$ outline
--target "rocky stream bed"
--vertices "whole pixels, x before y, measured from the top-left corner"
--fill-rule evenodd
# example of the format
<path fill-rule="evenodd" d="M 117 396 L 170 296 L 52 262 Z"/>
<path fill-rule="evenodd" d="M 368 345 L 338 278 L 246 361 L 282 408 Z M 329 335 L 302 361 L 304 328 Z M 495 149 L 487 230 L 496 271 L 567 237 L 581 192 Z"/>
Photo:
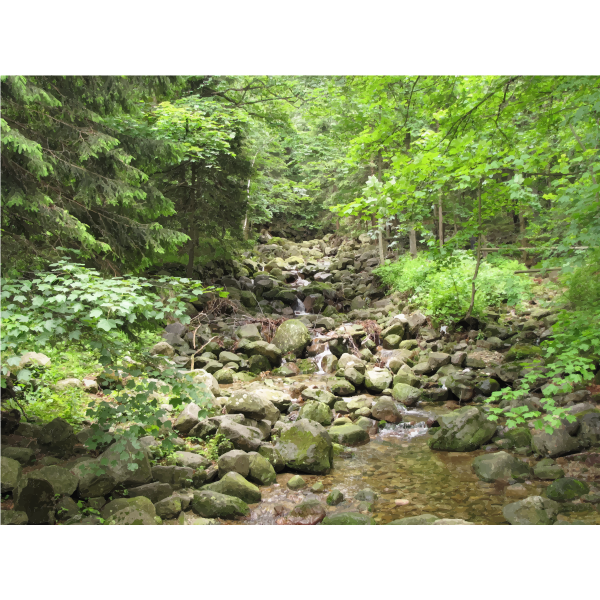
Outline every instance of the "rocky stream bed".
<path fill-rule="evenodd" d="M 167 457 L 160 455 L 160 439 L 148 436 L 139 439 L 144 452 L 133 472 L 110 448 L 92 454 L 83 446 L 90 429 L 76 431 L 60 418 L 48 423 L 23 423 L 17 413 L 2 413 L 2 524 L 134 524 L 600 524 L 600 397 L 584 387 L 554 399 L 578 419 L 550 434 L 527 427 L 509 428 L 486 419 L 490 406 L 484 401 L 497 389 L 515 386 L 531 368 L 539 373 L 538 387 L 530 396 L 512 403 L 542 410 L 540 391 L 547 380 L 538 342 L 550 336 L 556 313 L 550 295 L 529 307 L 489 313 L 483 319 L 439 327 L 397 293 L 386 297 L 370 270 L 378 264 L 377 252 L 365 235 L 355 240 L 325 239 L 295 243 L 265 234 L 253 253 L 225 269 L 215 264 L 202 277 L 208 283 L 222 284 L 230 294 L 227 302 L 210 293 L 189 307 L 192 324 L 170 323 L 150 353 L 190 374 L 212 400 L 213 416 L 201 419 L 196 404 L 177 411 L 164 399 L 170 422 L 178 434 L 178 451 Z M 59 385 L 83 387 L 93 397 L 111 387 L 100 374 L 91 380 L 66 379 Z M 219 435 L 218 460 L 207 459 L 202 442 Z M 27 353 L 22 359 L 23 366 L 49 360 L 41 353 Z M 97 468 L 103 456 L 112 463 L 101 471 Z"/>

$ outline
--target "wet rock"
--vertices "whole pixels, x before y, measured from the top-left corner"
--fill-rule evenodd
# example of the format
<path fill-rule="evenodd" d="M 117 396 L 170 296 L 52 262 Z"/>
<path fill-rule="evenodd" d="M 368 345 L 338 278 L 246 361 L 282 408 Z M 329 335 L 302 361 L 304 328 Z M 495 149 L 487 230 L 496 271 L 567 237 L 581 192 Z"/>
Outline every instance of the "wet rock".
<path fill-rule="evenodd" d="M 19 481 L 18 494 L 15 498 L 14 505 L 14 510 L 26 512 L 29 524 L 54 524 L 55 515 L 55 507 L 54 490 L 50 482 L 44 479 L 27 478 Z"/>
<path fill-rule="evenodd" d="M 222 421 L 217 433 L 222 435 L 232 442 L 235 449 L 243 450 L 247 452 L 251 451 L 255 451 L 260 447 L 262 439 L 262 433 L 257 428 L 249 427 L 230 421 Z"/>
<path fill-rule="evenodd" d="M 445 383 L 446 387 L 461 401 L 466 402 L 472 400 L 476 393 L 476 389 L 474 382 L 468 374 L 458 373 L 454 373 L 447 377 Z"/>
<path fill-rule="evenodd" d="M 477 407 L 464 407 L 449 414 L 439 416 L 440 429 L 435 432 L 427 442 L 432 449 L 461 452 L 473 451 L 489 441 L 496 434 L 496 426 L 493 422 L 488 420 L 483 410 Z"/>
<path fill-rule="evenodd" d="M 406 406 L 414 406 L 421 398 L 423 392 L 419 389 L 403 383 L 396 383 L 392 391 L 393 398 L 398 402 L 400 402 Z"/>
<path fill-rule="evenodd" d="M 339 504 L 344 501 L 344 496 L 342 492 L 337 489 L 333 489 L 327 497 L 326 501 L 329 506 L 335 506 Z"/>
<path fill-rule="evenodd" d="M 367 371 L 365 375 L 365 386 L 370 393 L 379 394 L 384 390 L 390 387 L 393 377 L 389 370 L 382 368 L 375 367 L 375 368 Z"/>
<path fill-rule="evenodd" d="M 555 523 L 560 505 L 556 502 L 550 499 L 539 496 L 532 496 L 525 499 L 506 505 L 503 509 L 503 514 L 507 521 L 512 525 L 547 525 Z"/>
<path fill-rule="evenodd" d="M 50 454 L 61 457 L 69 456 L 73 454 L 73 449 L 77 441 L 72 426 L 61 418 L 55 418 L 53 421 L 43 426 L 38 441 L 43 451 Z"/>
<path fill-rule="evenodd" d="M 339 359 L 344 354 L 348 353 L 348 347 L 346 341 L 341 337 L 337 338 L 329 341 L 329 349 L 333 355 Z"/>
<path fill-rule="evenodd" d="M 374 502 L 378 497 L 377 493 L 369 488 L 365 488 L 356 493 L 354 497 L 355 500 L 360 501 Z"/>
<path fill-rule="evenodd" d="M 248 504 L 260 502 L 261 498 L 261 493 L 258 487 L 248 481 L 238 473 L 234 472 L 227 472 L 220 481 L 203 486 L 201 491 L 210 491 L 238 498 Z"/>
<path fill-rule="evenodd" d="M 333 427 L 329 429 L 329 434 L 334 442 L 347 446 L 359 445 L 371 441 L 368 432 L 356 425 L 350 424 L 352 425 L 344 425 Z"/>
<path fill-rule="evenodd" d="M 1 525 L 24 525 L 28 524 L 28 516 L 24 511 L 6 510 L 3 509 L 0 513 Z"/>
<path fill-rule="evenodd" d="M 435 522 L 441 520 L 437 516 L 429 514 L 423 514 L 416 516 L 403 518 L 392 521 L 387 525 L 430 525 Z"/>
<path fill-rule="evenodd" d="M 66 496 L 70 496 L 76 491 L 79 482 L 77 476 L 68 470 L 64 468 L 56 466 L 47 466 L 35 471 L 32 471 L 22 477 L 16 492 L 17 497 L 20 492 L 20 488 L 25 485 L 26 479 L 35 479 L 47 481 L 52 487 L 55 495 Z"/>
<path fill-rule="evenodd" d="M 306 483 L 304 479 L 300 476 L 299 475 L 295 475 L 288 481 L 287 486 L 289 489 L 294 490 L 302 489 L 306 487 Z"/>
<path fill-rule="evenodd" d="M 371 409 L 372 416 L 377 420 L 383 420 L 389 423 L 398 423 L 403 421 L 402 416 L 398 410 L 394 401 L 386 398 L 382 398 L 375 403 Z"/>
<path fill-rule="evenodd" d="M 518 481 L 525 481 L 530 475 L 530 470 L 529 465 L 515 458 L 511 455 L 503 451 L 495 453 L 479 456 L 474 459 L 472 463 L 473 469 L 478 477 L 482 480 L 489 483 L 499 480 L 503 480 L 514 479 Z"/>
<path fill-rule="evenodd" d="M 310 499 L 303 502 L 294 507 L 287 517 L 286 519 L 286 523 L 292 525 L 315 525 L 321 522 L 325 518 L 326 514 L 325 509 L 317 499 Z"/>
<path fill-rule="evenodd" d="M 250 458 L 248 454 L 241 450 L 232 450 L 219 457 L 218 464 L 219 478 L 223 477 L 230 472 L 235 472 L 246 478 L 249 474 L 250 470 Z"/>
<path fill-rule="evenodd" d="M 276 480 L 276 471 L 269 461 L 263 456 L 258 453 L 251 453 L 250 456 L 249 481 L 258 485 L 267 486 L 273 484 Z"/>
<path fill-rule="evenodd" d="M 546 489 L 546 494 L 548 498 L 557 502 L 565 502 L 577 499 L 584 495 L 589 493 L 590 490 L 587 484 L 579 480 L 572 478 L 563 477 L 556 480 Z"/>
<path fill-rule="evenodd" d="M 466 521 L 467 520 L 457 519 L 440 519 L 433 522 L 432 525 L 474 525 L 474 523 Z"/>
<path fill-rule="evenodd" d="M 369 515 L 365 515 L 357 512 L 341 512 L 343 513 L 338 513 L 325 517 L 322 522 L 323 525 L 375 525 L 376 523 L 373 517 Z"/>
<path fill-rule="evenodd" d="M 531 444 L 534 452 L 541 456 L 553 458 L 574 452 L 580 450 L 582 446 L 581 441 L 575 437 L 571 437 L 564 428 L 555 429 L 551 435 L 543 431 L 534 430 Z"/>
<path fill-rule="evenodd" d="M 333 452 L 332 439 L 326 430 L 318 423 L 304 419 L 299 419 L 292 426 L 282 432 L 281 436 L 277 442 L 276 447 L 285 461 L 288 468 L 305 473 L 323 474 L 328 472 L 333 467 Z"/>

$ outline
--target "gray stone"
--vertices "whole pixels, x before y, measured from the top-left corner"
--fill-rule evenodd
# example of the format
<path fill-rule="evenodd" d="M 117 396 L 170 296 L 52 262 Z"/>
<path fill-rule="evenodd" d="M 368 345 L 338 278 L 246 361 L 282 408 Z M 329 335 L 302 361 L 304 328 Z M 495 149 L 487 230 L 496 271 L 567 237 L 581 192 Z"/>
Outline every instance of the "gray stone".
<path fill-rule="evenodd" d="M 423 392 L 419 389 L 403 383 L 398 383 L 394 385 L 392 392 L 393 398 L 406 406 L 414 406 L 421 398 Z"/>
<path fill-rule="evenodd" d="M 198 425 L 199 419 L 198 415 L 201 408 L 196 404 L 190 403 L 181 411 L 173 425 L 173 429 L 181 435 L 187 435 L 197 423 Z"/>
<path fill-rule="evenodd" d="M 525 481 L 530 475 L 530 469 L 528 465 L 502 450 L 501 452 L 489 454 L 479 456 L 474 459 L 472 465 L 477 476 L 482 480 L 489 483 L 499 480 L 503 480 L 514 479 L 518 481 Z"/>
<path fill-rule="evenodd" d="M 218 462 L 219 477 L 222 478 L 226 474 L 230 472 L 235 472 L 246 478 L 250 471 L 250 458 L 248 454 L 241 450 L 232 450 L 219 457 Z"/>
<path fill-rule="evenodd" d="M 37 479 L 28 477 L 19 482 L 18 494 L 15 498 L 14 505 L 14 510 L 26 512 L 29 524 L 54 524 L 55 515 L 55 509 L 54 490 L 50 482 L 44 479 Z"/>
<path fill-rule="evenodd" d="M 72 455 L 74 446 L 77 442 L 72 426 L 61 418 L 55 418 L 53 421 L 43 426 L 38 441 L 44 452 L 61 457 Z"/>
<path fill-rule="evenodd" d="M 324 426 L 330 425 L 332 421 L 332 413 L 330 408 L 326 405 L 320 402 L 312 401 L 308 401 L 300 409 L 298 417 L 300 419 L 306 419 L 317 422 Z"/>
<path fill-rule="evenodd" d="M 238 473 L 232 472 L 227 472 L 220 481 L 203 486 L 202 490 L 212 491 L 222 494 L 236 497 L 249 504 L 253 503 L 260 502 L 261 498 L 261 492 L 255 485 L 249 482 Z"/>
<path fill-rule="evenodd" d="M 165 498 L 169 497 L 173 492 L 171 485 L 167 483 L 155 482 L 144 484 L 144 485 L 128 489 L 128 497 L 137 497 L 142 496 L 148 498 L 154 505 Z"/>
<path fill-rule="evenodd" d="M 247 452 L 251 451 L 255 451 L 260 447 L 262 439 L 262 433 L 257 428 L 249 427 L 227 420 L 223 420 L 218 430 L 218 434 L 222 435 L 226 438 L 231 441 L 235 449 L 242 450 Z"/>
<path fill-rule="evenodd" d="M 503 509 L 503 514 L 507 521 L 512 525 L 546 525 L 553 524 L 558 513 L 559 507 L 558 503 L 550 499 L 539 496 L 532 496 L 520 501 L 506 505 Z"/>
<path fill-rule="evenodd" d="M 389 423 L 397 423 L 402 422 L 403 418 L 398 410 L 394 401 L 386 398 L 382 398 L 375 403 L 371 409 L 371 412 L 374 419 L 379 420 L 383 420 Z"/>
<path fill-rule="evenodd" d="M 386 369 L 376 367 L 367 371 L 365 377 L 365 386 L 371 393 L 378 394 L 390 387 L 393 378 L 391 372 Z"/>
<path fill-rule="evenodd" d="M 178 451 L 173 454 L 173 456 L 176 465 L 182 467 L 189 467 L 195 470 L 201 468 L 208 468 L 211 463 L 206 457 L 196 453 L 184 451 Z"/>
<path fill-rule="evenodd" d="M 114 444 L 100 456 L 101 463 L 106 462 L 105 470 L 115 481 L 117 485 L 122 485 L 125 487 L 133 487 L 149 483 L 152 479 L 151 466 L 147 455 L 139 443 L 126 440 L 124 446 L 119 442 Z M 134 470 L 129 469 L 129 464 L 134 464 L 138 467 Z M 122 458 L 122 454 L 127 454 L 127 458 Z M 91 494 L 95 496 L 100 494 Z"/>
<path fill-rule="evenodd" d="M 496 425 L 487 419 L 486 415 L 480 408 L 467 406 L 445 415 L 439 416 L 440 429 L 433 434 L 427 443 L 433 449 L 449 451 L 465 452 L 475 450 L 490 440 L 496 432 Z"/>
<path fill-rule="evenodd" d="M 247 516 L 250 512 L 248 505 L 237 497 L 229 496 L 213 491 L 195 491 L 191 505 L 194 512 L 205 518 L 233 518 L 237 516 Z"/>
<path fill-rule="evenodd" d="M 1 493 L 4 494 L 10 493 L 17 488 L 19 482 L 22 476 L 22 467 L 20 463 L 15 460 L 3 455 L 1 458 L 1 468 L 0 472 L 1 482 Z"/>
<path fill-rule="evenodd" d="M 532 437 L 532 448 L 535 453 L 541 456 L 554 458 L 580 450 L 582 445 L 580 440 L 569 435 L 565 428 L 561 428 L 554 430 L 552 434 L 549 434 L 544 431 L 534 430 Z"/>
<path fill-rule="evenodd" d="M 173 490 L 177 490 L 186 487 L 189 481 L 191 481 L 194 475 L 194 470 L 188 467 L 166 466 L 156 466 L 151 468 L 152 478 L 161 483 L 167 483 L 171 486 Z"/>
<path fill-rule="evenodd" d="M 306 483 L 304 479 L 300 476 L 299 475 L 295 475 L 288 481 L 287 486 L 289 489 L 294 490 L 302 489 L 302 488 L 306 487 Z"/>
<path fill-rule="evenodd" d="M 325 474 L 333 467 L 333 450 L 332 439 L 325 429 L 318 423 L 304 419 L 299 419 L 287 429 L 283 431 L 276 445 L 288 468 L 304 473 L 315 474 Z"/>

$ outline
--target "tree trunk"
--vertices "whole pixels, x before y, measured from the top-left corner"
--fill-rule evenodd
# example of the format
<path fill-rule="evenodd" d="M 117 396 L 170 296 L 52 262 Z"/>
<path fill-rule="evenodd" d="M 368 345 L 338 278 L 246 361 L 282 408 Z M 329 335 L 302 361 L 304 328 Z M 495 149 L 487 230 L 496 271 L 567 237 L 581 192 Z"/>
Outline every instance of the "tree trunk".
<path fill-rule="evenodd" d="M 442 249 L 444 240 L 443 223 L 443 215 L 442 196 L 440 192 L 438 207 L 438 229 L 439 241 L 440 249 Z"/>
<path fill-rule="evenodd" d="M 195 215 L 196 209 L 196 165 L 192 163 L 191 172 L 190 211 L 191 215 L 190 234 L 190 239 L 188 253 L 188 263 L 186 267 L 186 278 L 193 279 L 193 271 L 195 256 L 195 251 L 198 241 L 198 234 Z"/>
<path fill-rule="evenodd" d="M 413 259 L 417 257 L 417 253 L 416 232 L 414 228 L 410 227 L 412 228 L 409 231 L 409 243 L 410 253 Z"/>
<path fill-rule="evenodd" d="M 472 279 L 472 285 L 471 300 L 469 308 L 463 320 L 467 320 L 471 315 L 473 309 L 476 292 L 475 282 L 476 282 L 481 261 L 481 191 L 481 181 L 478 190 L 478 225 L 479 233 L 478 231 L 477 252 L 477 260 L 474 275 Z"/>

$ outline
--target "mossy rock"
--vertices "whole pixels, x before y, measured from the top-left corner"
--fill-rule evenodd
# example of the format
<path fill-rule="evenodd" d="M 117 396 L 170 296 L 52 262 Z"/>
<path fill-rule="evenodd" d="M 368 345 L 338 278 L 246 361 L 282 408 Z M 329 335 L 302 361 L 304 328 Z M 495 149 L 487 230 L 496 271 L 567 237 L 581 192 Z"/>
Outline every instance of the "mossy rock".
<path fill-rule="evenodd" d="M 372 516 L 363 514 L 356 512 L 346 512 L 342 513 L 338 513 L 324 518 L 322 522 L 323 525 L 375 525 L 376 523 Z"/>
<path fill-rule="evenodd" d="M 336 443 L 347 446 L 361 445 L 370 441 L 370 438 L 368 432 L 354 424 L 345 424 L 338 426 L 332 427 L 329 431 L 332 440 Z"/>
<path fill-rule="evenodd" d="M 590 492 L 589 488 L 587 484 L 577 479 L 563 477 L 553 482 L 546 490 L 547 497 L 558 502 L 565 502 L 576 499 Z"/>
<path fill-rule="evenodd" d="M 424 514 L 416 516 L 408 517 L 392 521 L 387 525 L 431 525 L 440 518 L 436 516 L 429 514 Z"/>
<path fill-rule="evenodd" d="M 517 427 L 516 428 L 510 429 L 505 433 L 505 438 L 511 441 L 512 447 L 519 448 L 531 446 L 532 439 L 532 435 L 528 427 Z"/>
<path fill-rule="evenodd" d="M 527 359 L 531 359 L 542 355 L 542 349 L 538 346 L 527 344 L 519 344 L 521 343 L 513 345 L 508 352 L 504 356 L 504 362 L 521 361 L 521 362 Z"/>
<path fill-rule="evenodd" d="M 496 424 L 488 419 L 481 408 L 467 406 L 445 415 L 439 417 L 440 429 L 433 434 L 428 441 L 428 445 L 433 449 L 455 452 L 466 452 L 475 450 L 492 439 L 496 432 Z"/>
<path fill-rule="evenodd" d="M 301 355 L 304 350 L 311 340 L 311 336 L 307 327 L 300 320 L 294 319 L 290 319 L 281 324 L 278 328 L 272 341 L 272 343 L 284 353 L 292 352 L 297 355 Z"/>

